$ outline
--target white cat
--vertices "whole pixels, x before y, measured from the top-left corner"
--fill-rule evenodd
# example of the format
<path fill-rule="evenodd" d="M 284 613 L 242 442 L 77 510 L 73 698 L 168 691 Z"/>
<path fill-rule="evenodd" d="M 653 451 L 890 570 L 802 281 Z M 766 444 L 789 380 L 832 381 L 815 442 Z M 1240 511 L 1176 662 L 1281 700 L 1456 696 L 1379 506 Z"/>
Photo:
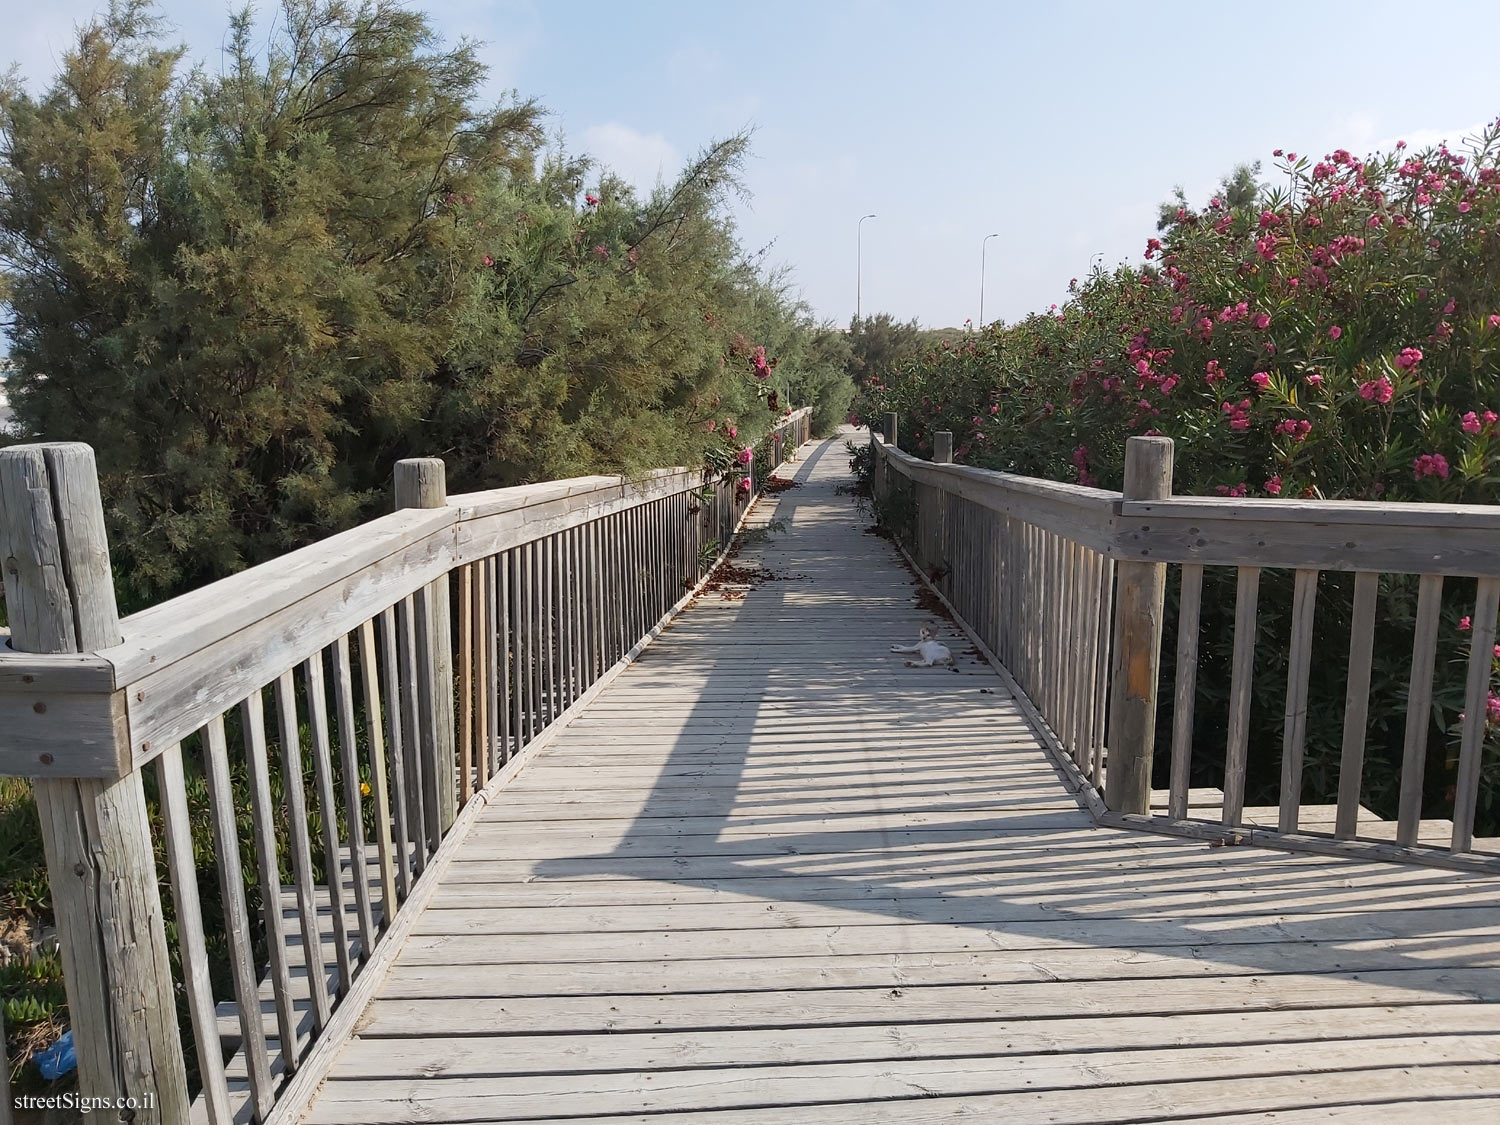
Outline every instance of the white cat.
<path fill-rule="evenodd" d="M 909 660 L 905 662 L 907 667 L 929 667 L 940 664 L 952 665 L 954 661 L 951 651 L 943 644 L 935 639 L 936 635 L 935 630 L 924 624 L 920 630 L 920 639 L 917 644 L 904 646 L 892 645 L 890 651 L 894 653 L 914 653 L 920 656 L 920 660 Z"/>

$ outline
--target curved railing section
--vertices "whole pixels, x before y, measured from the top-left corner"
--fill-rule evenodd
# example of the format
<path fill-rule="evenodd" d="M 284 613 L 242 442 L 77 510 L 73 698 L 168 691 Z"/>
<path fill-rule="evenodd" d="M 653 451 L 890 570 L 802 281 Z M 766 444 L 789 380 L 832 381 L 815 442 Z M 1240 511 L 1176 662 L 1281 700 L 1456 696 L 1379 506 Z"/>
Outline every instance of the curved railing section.
<path fill-rule="evenodd" d="M 424 903 L 462 830 L 509 775 L 659 631 L 719 560 L 769 470 L 810 437 L 808 409 L 786 416 L 764 442 L 755 490 L 690 469 L 664 469 L 637 479 L 597 476 L 447 497 L 440 460 L 399 462 L 393 513 L 121 620 L 116 613 L 92 450 L 82 445 L 22 446 L 0 451 L 0 545 L 11 634 L 0 660 L 0 773 L 33 778 L 47 858 L 83 1096 L 133 1099 L 137 1120 L 229 1122 L 290 1120 L 305 1102 L 378 978 L 378 970 Z"/>

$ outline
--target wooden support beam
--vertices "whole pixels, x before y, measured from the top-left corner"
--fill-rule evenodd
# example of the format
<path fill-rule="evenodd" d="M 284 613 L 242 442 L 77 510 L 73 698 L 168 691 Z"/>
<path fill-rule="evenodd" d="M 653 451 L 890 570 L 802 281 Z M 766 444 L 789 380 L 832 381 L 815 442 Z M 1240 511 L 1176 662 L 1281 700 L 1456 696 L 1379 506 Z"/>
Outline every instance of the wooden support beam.
<path fill-rule="evenodd" d="M 433 845 L 452 826 L 457 812 L 457 776 L 455 698 L 451 613 L 448 574 L 441 575 L 416 595 L 419 652 L 423 655 L 419 674 L 422 721 L 431 724 L 432 767 L 429 784 L 434 785 L 438 824 L 431 826 Z M 438 458 L 414 458 L 397 461 L 394 474 L 395 508 L 441 508 L 448 504 L 444 462 Z"/>
<path fill-rule="evenodd" d="M 1117 566 L 1117 580 L 1112 697 L 1106 780 L 1106 805 L 1116 813 L 1149 813 L 1166 574 L 1165 564 L 1121 560 Z M 1131 500 L 1162 500 L 1171 494 L 1173 443 L 1166 437 L 1131 437 L 1127 443 L 1123 496 Z"/>
<path fill-rule="evenodd" d="M 34 787 L 62 956 L 82 1096 L 114 1099 L 125 1096 L 157 1105 L 156 1120 L 187 1121 L 189 1102 L 149 819 L 140 771 L 134 770 L 115 780 L 63 777 L 36 779 Z M 0 549 L 14 651 L 41 653 L 91 652 L 119 644 L 121 637 L 93 449 L 79 443 L 16 446 L 0 452 Z"/>
<path fill-rule="evenodd" d="M 936 431 L 934 435 L 934 448 L 932 462 L 940 464 L 951 464 L 953 460 L 953 435 L 951 431 Z"/>

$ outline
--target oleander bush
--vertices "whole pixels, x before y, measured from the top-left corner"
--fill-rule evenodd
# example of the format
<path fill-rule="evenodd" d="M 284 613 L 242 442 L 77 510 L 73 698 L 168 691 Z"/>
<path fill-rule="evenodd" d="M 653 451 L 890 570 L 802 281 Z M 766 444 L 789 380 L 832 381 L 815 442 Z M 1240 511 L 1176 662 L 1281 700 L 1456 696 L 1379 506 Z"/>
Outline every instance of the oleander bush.
<path fill-rule="evenodd" d="M 964 462 L 1056 479 L 1118 488 L 1128 436 L 1165 433 L 1176 445 L 1175 491 L 1186 494 L 1495 504 L 1500 474 L 1500 133 L 1499 120 L 1458 148 L 1396 149 L 1361 159 L 1342 149 L 1319 160 L 1277 150 L 1277 181 L 1259 190 L 1233 184 L 1199 208 L 1180 197 L 1165 209 L 1159 233 L 1146 242 L 1144 262 L 1071 282 L 1066 303 L 1019 322 L 952 337 L 918 358 L 869 377 L 858 408 L 866 418 L 897 410 L 903 447 L 927 454 L 934 430 L 951 430 Z M 1384 577 L 1364 787 L 1366 802 L 1393 816 L 1415 599 L 1414 579 Z M 1305 799 L 1330 800 L 1336 788 L 1351 586 L 1346 575 L 1321 578 Z M 1252 800 L 1274 802 L 1279 765 L 1291 575 L 1269 573 L 1262 593 L 1253 723 Z M 1448 581 L 1428 759 L 1426 816 L 1449 813 L 1474 581 Z M 1205 595 L 1194 783 L 1219 784 L 1233 615 L 1233 574 L 1210 570 Z M 1492 692 L 1480 830 L 1498 833 L 1500 700 Z M 1170 680 L 1174 622 L 1168 622 L 1165 674 Z"/>

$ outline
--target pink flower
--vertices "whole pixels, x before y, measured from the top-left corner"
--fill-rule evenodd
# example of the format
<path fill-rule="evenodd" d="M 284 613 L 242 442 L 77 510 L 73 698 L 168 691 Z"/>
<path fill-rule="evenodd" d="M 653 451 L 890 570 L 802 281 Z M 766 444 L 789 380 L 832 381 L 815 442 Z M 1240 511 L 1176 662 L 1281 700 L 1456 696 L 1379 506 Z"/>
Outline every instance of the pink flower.
<path fill-rule="evenodd" d="M 596 206 L 600 203 L 600 198 L 596 195 L 592 193 L 587 193 L 585 197 L 586 204 L 591 207 Z"/>
<path fill-rule="evenodd" d="M 491 255 L 485 254 L 482 259 L 485 267 L 492 267 L 494 264 L 494 260 Z"/>
<path fill-rule="evenodd" d="M 1174 373 L 1162 380 L 1159 388 L 1162 394 L 1170 394 L 1180 382 L 1179 377 Z"/>
<path fill-rule="evenodd" d="M 1252 404 L 1250 399 L 1246 398 L 1241 400 L 1238 404 L 1227 402 L 1221 403 L 1221 408 L 1230 428 L 1237 431 L 1243 431 L 1248 429 L 1250 424 L 1249 412 Z"/>
<path fill-rule="evenodd" d="M 751 490 L 753 486 L 751 478 L 747 476 L 740 479 L 737 486 L 739 491 L 743 492 L 747 492 Z"/>
<path fill-rule="evenodd" d="M 1251 322 L 1253 327 L 1258 330 L 1264 330 L 1270 325 L 1270 318 L 1268 314 L 1262 312 L 1254 315 Z"/>
<path fill-rule="evenodd" d="M 1490 314 L 1487 319 L 1489 327 L 1496 329 L 1500 329 L 1500 314 Z"/>
<path fill-rule="evenodd" d="M 1318 373 L 1314 372 L 1305 376 L 1303 381 L 1308 386 L 1314 388 L 1320 387 L 1324 380 L 1324 376 Z"/>
<path fill-rule="evenodd" d="M 1481 420 L 1488 426 L 1493 426 L 1500 417 L 1494 411 L 1486 410 L 1481 416 Z"/>
<path fill-rule="evenodd" d="M 1449 475 L 1449 465 L 1445 457 L 1439 453 L 1431 453 L 1418 456 L 1413 462 L 1413 471 L 1414 479 L 1419 480 L 1428 476 L 1437 476 L 1442 479 L 1447 479 Z"/>
<path fill-rule="evenodd" d="M 608 260 L 610 253 L 609 249 L 602 244 L 598 244 L 593 247 L 593 252 L 601 261 Z"/>
<path fill-rule="evenodd" d="M 736 438 L 738 432 L 736 427 L 732 425 L 727 425 L 725 430 L 726 436 L 732 439 Z"/>
<path fill-rule="evenodd" d="M 740 451 L 737 456 L 738 462 L 743 465 L 748 465 L 753 461 L 754 455 L 753 448 L 747 446 Z"/>
<path fill-rule="evenodd" d="M 1367 226 L 1371 228 L 1376 228 L 1380 226 L 1382 222 L 1380 215 L 1371 215 L 1367 222 Z"/>
<path fill-rule="evenodd" d="M 1216 491 L 1220 496 L 1235 497 L 1244 497 L 1248 492 L 1248 486 L 1245 482 L 1241 482 L 1232 486 L 1220 485 L 1216 486 Z"/>
<path fill-rule="evenodd" d="M 1269 495 L 1278 496 L 1282 490 L 1282 478 L 1278 475 L 1273 475 L 1264 484 L 1264 489 Z"/>
<path fill-rule="evenodd" d="M 1470 616 L 1466 615 L 1459 620 L 1458 625 L 1459 631 L 1464 632 L 1470 631 L 1472 624 Z"/>
<path fill-rule="evenodd" d="M 1468 213 L 1471 209 L 1471 204 L 1467 201 L 1461 201 L 1457 206 L 1457 210 L 1461 213 Z"/>
<path fill-rule="evenodd" d="M 1269 234 L 1257 240 L 1256 245 L 1257 252 L 1262 259 L 1268 261 L 1276 259 L 1277 239 L 1274 235 Z"/>
<path fill-rule="evenodd" d="M 1469 411 L 1462 416 L 1461 427 L 1464 432 L 1470 434 L 1477 434 L 1481 432 L 1482 425 L 1477 415 L 1474 411 Z"/>
<path fill-rule="evenodd" d="M 1421 350 L 1414 347 L 1407 347 L 1402 349 L 1396 361 L 1396 365 L 1405 370 L 1410 370 L 1416 367 L 1423 359 L 1423 354 Z"/>
<path fill-rule="evenodd" d="M 714 432 L 717 427 L 717 421 L 714 419 L 709 419 L 707 422 L 705 427 L 708 432 Z"/>
<path fill-rule="evenodd" d="M 1205 374 L 1205 379 L 1211 384 L 1215 383 L 1224 379 L 1225 375 L 1220 366 L 1218 360 L 1210 360 L 1207 364 Z"/>
<path fill-rule="evenodd" d="M 1487 715 L 1489 720 L 1493 722 L 1500 722 L 1500 697 L 1493 693 L 1488 694 L 1487 705 Z"/>
<path fill-rule="evenodd" d="M 1265 372 L 1255 372 L 1250 378 L 1251 383 L 1261 390 L 1267 389 L 1270 385 L 1270 376 Z"/>
<path fill-rule="evenodd" d="M 1337 340 L 1341 338 L 1342 334 L 1342 327 L 1335 325 L 1328 328 L 1328 335 L 1330 339 Z"/>
<path fill-rule="evenodd" d="M 1371 380 L 1361 384 L 1359 388 L 1359 393 L 1362 399 L 1383 404 L 1389 403 L 1393 396 L 1394 386 L 1385 375 L 1376 380 Z"/>

